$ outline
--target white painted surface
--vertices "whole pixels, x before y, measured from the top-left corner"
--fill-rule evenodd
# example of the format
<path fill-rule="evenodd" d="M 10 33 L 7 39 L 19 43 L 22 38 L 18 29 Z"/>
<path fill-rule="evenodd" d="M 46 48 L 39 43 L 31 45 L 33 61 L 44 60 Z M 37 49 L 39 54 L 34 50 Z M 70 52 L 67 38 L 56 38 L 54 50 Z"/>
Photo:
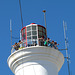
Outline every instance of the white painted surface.
<path fill-rule="evenodd" d="M 15 71 L 15 75 L 58 75 L 57 68 L 57 66 L 53 63 L 47 61 L 43 61 L 39 60 L 40 61 L 34 61 L 36 62 L 31 61 L 33 62 L 28 62 L 27 64 L 25 63 L 17 67 Z"/>
<path fill-rule="evenodd" d="M 58 73 L 62 66 L 64 62 L 64 57 L 60 51 L 59 53 L 59 51 L 49 47 L 37 46 L 32 47 L 34 46 L 26 48 L 25 48 L 21 50 L 16 51 L 9 56 L 8 60 L 8 64 L 10 68 L 13 72 L 15 75 L 58 75 Z"/>

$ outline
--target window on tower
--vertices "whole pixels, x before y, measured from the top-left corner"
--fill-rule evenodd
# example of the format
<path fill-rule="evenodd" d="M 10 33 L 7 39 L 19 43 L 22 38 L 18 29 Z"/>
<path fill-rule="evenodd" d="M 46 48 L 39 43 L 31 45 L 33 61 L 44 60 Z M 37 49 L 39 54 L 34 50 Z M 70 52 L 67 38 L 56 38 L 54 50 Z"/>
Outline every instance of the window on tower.
<path fill-rule="evenodd" d="M 37 36 L 32 36 L 32 39 L 37 39 Z"/>
<path fill-rule="evenodd" d="M 29 32 L 27 32 L 27 36 L 31 36 L 31 31 Z"/>
<path fill-rule="evenodd" d="M 36 30 L 36 26 L 32 26 L 32 30 Z"/>
<path fill-rule="evenodd" d="M 38 30 L 41 31 L 42 31 L 42 27 L 40 26 L 38 26 Z"/>
<path fill-rule="evenodd" d="M 27 29 L 27 31 L 30 31 L 31 30 L 31 26 L 28 26 Z"/>
<path fill-rule="evenodd" d="M 36 31 L 32 31 L 32 35 L 37 35 L 37 32 Z"/>

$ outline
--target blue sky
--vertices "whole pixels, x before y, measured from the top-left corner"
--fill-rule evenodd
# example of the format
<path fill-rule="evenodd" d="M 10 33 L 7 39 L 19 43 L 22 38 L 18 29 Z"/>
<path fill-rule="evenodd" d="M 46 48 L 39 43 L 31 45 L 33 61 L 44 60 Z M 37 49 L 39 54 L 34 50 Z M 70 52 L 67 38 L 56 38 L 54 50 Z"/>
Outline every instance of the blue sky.
<path fill-rule="evenodd" d="M 67 24 L 67 35 L 69 44 L 68 51 L 69 55 L 70 53 L 71 64 L 70 62 L 71 75 L 75 75 L 75 69 L 74 71 L 75 65 L 75 57 L 74 59 L 75 53 L 74 47 L 75 37 L 75 1 L 73 0 L 21 0 L 22 10 L 23 18 L 23 22 L 24 26 L 25 26 L 31 23 L 36 23 L 44 26 L 44 16 L 42 11 L 43 11 L 45 8 L 46 12 L 47 28 L 48 36 L 49 37 L 53 40 L 58 42 L 61 45 L 57 46 L 60 48 L 58 49 L 64 49 L 65 47 L 64 37 L 63 24 L 63 20 L 65 20 Z M 0 74 L 3 75 L 14 75 L 9 68 L 7 64 L 7 59 L 9 56 L 11 51 L 11 47 L 10 32 L 10 18 L 12 21 L 12 29 L 13 33 L 12 31 L 13 36 L 18 37 L 19 37 L 19 33 L 21 28 L 22 28 L 21 22 L 20 11 L 19 4 L 19 0 L 0 0 L 0 43 L 1 41 L 0 46 Z M 67 63 L 66 58 L 65 61 L 65 62 L 61 69 L 59 73 L 59 75 L 68 75 L 67 67 Z M 19 39 L 13 39 L 13 45 L 16 41 L 17 43 Z M 65 51 L 60 51 L 63 53 L 64 57 L 65 57 Z"/>

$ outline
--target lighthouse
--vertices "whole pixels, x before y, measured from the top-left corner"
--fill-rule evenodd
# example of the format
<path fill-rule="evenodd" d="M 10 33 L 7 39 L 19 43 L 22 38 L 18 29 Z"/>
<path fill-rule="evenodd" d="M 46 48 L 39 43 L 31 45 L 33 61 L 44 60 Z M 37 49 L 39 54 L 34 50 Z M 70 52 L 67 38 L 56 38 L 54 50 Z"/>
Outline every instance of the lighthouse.
<path fill-rule="evenodd" d="M 64 57 L 62 53 L 58 50 L 50 47 L 41 45 L 39 39 L 40 38 L 46 39 L 47 38 L 46 33 L 46 28 L 44 26 L 33 23 L 30 24 L 22 28 L 20 32 L 20 40 L 24 42 L 20 45 L 21 48 L 15 51 L 14 49 L 11 54 L 8 58 L 7 62 L 9 67 L 14 74 L 17 75 L 58 75 L 58 73 L 60 70 L 64 62 Z"/>

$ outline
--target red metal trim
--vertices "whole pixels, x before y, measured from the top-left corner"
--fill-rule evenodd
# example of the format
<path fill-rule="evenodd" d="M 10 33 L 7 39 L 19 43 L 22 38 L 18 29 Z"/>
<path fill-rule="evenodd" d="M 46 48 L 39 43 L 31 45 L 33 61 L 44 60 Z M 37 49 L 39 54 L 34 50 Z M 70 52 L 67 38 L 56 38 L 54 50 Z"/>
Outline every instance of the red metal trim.
<path fill-rule="evenodd" d="M 26 38 L 26 46 L 27 44 L 27 28 L 25 26 L 25 30 Z"/>
<path fill-rule="evenodd" d="M 26 36 L 27 38 L 26 31 L 26 27 L 23 27 L 21 30 L 22 34 L 22 42 L 24 39 L 27 40 Z M 25 29 L 25 33 L 24 32 L 23 34 L 23 29 Z M 25 34 L 25 37 L 23 37 L 24 34 Z"/>
<path fill-rule="evenodd" d="M 26 26 L 22 28 L 21 31 L 26 27 Z"/>
<path fill-rule="evenodd" d="M 36 25 L 42 27 L 46 29 L 44 26 L 38 25 Z"/>

